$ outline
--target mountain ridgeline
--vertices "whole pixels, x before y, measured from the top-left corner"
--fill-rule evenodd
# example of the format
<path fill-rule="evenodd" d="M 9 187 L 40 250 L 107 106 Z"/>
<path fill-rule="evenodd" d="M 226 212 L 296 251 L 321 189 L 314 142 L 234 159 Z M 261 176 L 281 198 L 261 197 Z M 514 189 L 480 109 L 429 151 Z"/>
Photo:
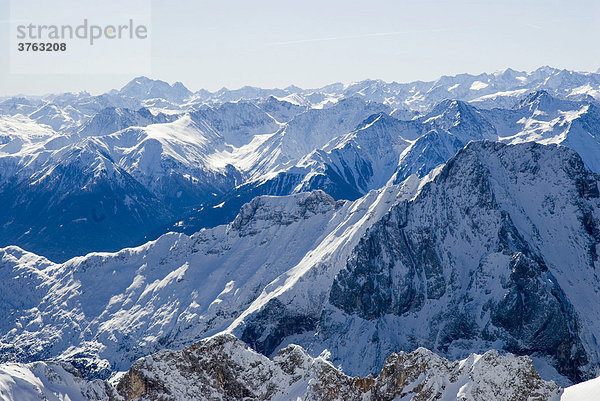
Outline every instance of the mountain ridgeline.
<path fill-rule="evenodd" d="M 95 97 L 86 93 L 7 98 L 0 102 L 0 205 L 0 307 L 6 312 L 0 321 L 0 394 L 33 394 L 84 400 L 179 399 L 325 400 L 341 398 L 357 400 L 512 399 L 560 400 L 563 386 L 588 380 L 600 375 L 600 248 L 600 74 L 571 72 L 544 67 L 532 72 L 507 71 L 403 84 L 370 81 L 312 89 L 252 89 L 191 92 L 185 86 L 138 77 L 122 88 Z"/>
<path fill-rule="evenodd" d="M 563 144 L 579 152 L 590 170 L 600 171 L 598 136 L 600 112 L 596 98 L 600 85 L 599 74 L 571 72 L 544 67 L 530 73 L 507 70 L 502 73 L 443 77 L 436 81 L 403 84 L 367 81 L 349 85 L 336 84 L 316 89 L 287 88 L 274 90 L 251 88 L 192 93 L 180 83 L 172 84 L 140 77 L 121 88 L 96 97 L 86 93 L 50 95 L 40 98 L 13 97 L 0 102 L 0 200 L 11 207 L 0 215 L 0 245 L 17 245 L 59 262 L 94 251 L 112 251 L 141 244 L 169 231 L 192 232 L 232 221 L 243 204 L 260 195 L 286 195 L 321 188 L 336 199 L 356 199 L 391 182 L 397 184 L 414 174 L 421 178 L 446 161 L 470 141 L 483 139 L 513 143 L 528 141 Z"/>

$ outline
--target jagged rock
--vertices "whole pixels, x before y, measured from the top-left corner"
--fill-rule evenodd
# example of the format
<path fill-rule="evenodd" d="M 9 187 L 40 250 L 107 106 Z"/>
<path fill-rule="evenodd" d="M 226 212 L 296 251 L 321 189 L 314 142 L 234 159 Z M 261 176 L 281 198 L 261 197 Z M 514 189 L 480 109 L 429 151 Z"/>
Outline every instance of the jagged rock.
<path fill-rule="evenodd" d="M 325 213 L 334 210 L 338 205 L 334 199 L 321 190 L 312 191 L 309 196 L 299 195 L 293 197 L 299 200 L 296 202 L 277 202 L 273 199 L 269 200 L 265 197 L 259 197 L 244 205 L 231 225 L 232 229 L 239 231 L 241 235 L 255 234 L 262 227 L 269 227 L 273 225 L 288 225 L 301 219 L 305 219 L 315 215 Z"/>
<path fill-rule="evenodd" d="M 561 390 L 554 382 L 546 382 L 541 379 L 528 358 L 499 354 L 496 350 L 480 355 L 472 355 L 463 361 L 451 362 L 422 348 L 410 353 L 393 354 L 387 360 L 378 376 L 349 377 L 322 357 L 312 358 L 299 346 L 291 345 L 279 351 L 274 358 L 270 359 L 249 349 L 246 344 L 230 335 L 220 335 L 195 344 L 181 351 L 163 351 L 138 360 L 118 382 L 113 400 L 165 400 L 174 401 L 191 399 L 239 401 L 283 400 L 298 399 L 317 401 L 391 401 L 396 399 L 422 401 L 443 399 L 505 401 L 558 401 Z"/>

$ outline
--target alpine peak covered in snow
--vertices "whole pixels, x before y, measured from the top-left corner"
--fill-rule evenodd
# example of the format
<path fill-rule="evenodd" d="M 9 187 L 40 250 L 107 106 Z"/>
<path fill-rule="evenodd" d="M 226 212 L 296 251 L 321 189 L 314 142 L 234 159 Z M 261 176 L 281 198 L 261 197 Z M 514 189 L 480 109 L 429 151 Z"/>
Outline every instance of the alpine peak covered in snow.
<path fill-rule="evenodd" d="M 498 140 L 509 143 L 531 141 L 563 144 L 577 150 L 590 170 L 600 171 L 597 131 L 600 119 L 598 103 L 599 74 L 568 72 L 546 67 L 530 72 L 505 71 L 500 73 L 443 77 L 434 82 L 388 83 L 376 79 L 350 84 L 335 84 L 315 89 L 303 89 L 293 86 L 281 90 L 246 87 L 237 90 L 201 91 L 193 93 L 179 83 L 172 84 L 143 77 L 133 79 L 121 89 L 95 96 L 85 93 L 9 98 L 0 103 L 1 132 L 0 143 L 0 199 L 13 208 L 0 218 L 3 228 L 0 245 L 17 245 L 59 262 L 93 251 L 115 251 L 127 246 L 136 246 L 174 229 L 190 234 L 202 228 L 229 223 L 244 204 L 261 195 L 284 195 L 321 188 L 336 199 L 354 200 L 390 182 L 398 183 L 415 173 L 421 177 L 450 158 L 471 140 Z M 122 226 L 134 227 L 130 235 L 121 235 Z M 74 163 L 82 152 L 86 163 Z M 89 165 L 99 166 L 92 175 Z M 85 175 L 89 185 L 80 185 Z M 38 207 L 34 199 L 44 200 Z"/>
<path fill-rule="evenodd" d="M 577 153 L 562 147 L 527 144 L 509 146 L 494 142 L 473 142 L 454 157 L 411 199 L 398 202 L 369 228 L 345 258 L 311 271 L 304 280 L 296 279 L 295 289 L 286 282 L 272 289 L 240 319 L 232 327 L 233 332 L 262 352 L 269 354 L 289 337 L 313 353 L 327 348 L 346 371 L 363 374 L 376 370 L 393 350 L 423 346 L 453 358 L 498 347 L 519 354 L 527 354 L 543 359 L 561 374 L 575 381 L 597 375 L 599 363 L 594 339 L 597 328 L 598 281 L 596 247 L 599 241 L 597 220 L 599 200 L 597 175 L 587 172 Z M 314 302 L 306 306 L 306 291 Z"/>
<path fill-rule="evenodd" d="M 140 100 L 157 99 L 163 99 L 175 103 L 181 103 L 192 95 L 192 92 L 185 87 L 181 82 L 177 82 L 172 85 L 160 80 L 153 80 L 143 76 L 135 78 L 123 87 L 118 93 L 123 96 L 130 97 Z"/>
<path fill-rule="evenodd" d="M 193 92 L 182 86 L 139 76 L 120 89 L 96 96 L 85 93 L 5 98 L 0 103 L 0 205 L 0 307 L 0 396 L 13 400 L 33 394 L 51 399 L 180 399 L 193 398 L 279 400 L 295 398 L 377 400 L 489 399 L 560 400 L 561 387 L 600 375 L 599 323 L 600 165 L 600 75 L 544 67 L 532 72 L 508 70 L 490 74 L 446 76 L 433 82 L 393 83 L 375 80 L 305 89 L 292 86 L 282 89 L 243 88 Z M 564 391 L 565 398 L 585 389 L 584 383 Z"/>
<path fill-rule="evenodd" d="M 599 365 L 594 340 L 597 322 L 597 291 L 598 195 L 597 176 L 587 171 L 576 153 L 564 147 L 532 144 L 506 145 L 494 142 L 472 142 L 441 168 L 421 180 L 414 179 L 370 193 L 354 202 L 337 202 L 321 191 L 284 197 L 261 197 L 244 206 L 232 223 L 192 235 L 168 234 L 143 246 L 113 254 L 93 254 L 58 265 L 14 247 L 4 248 L 2 259 L 3 284 L 2 301 L 11 311 L 1 340 L 5 356 L 27 361 L 53 357 L 73 361 L 92 377 L 105 377 L 113 369 L 123 369 L 138 357 L 163 347 L 176 347 L 227 328 L 264 354 L 271 354 L 292 338 L 312 354 L 329 348 L 334 362 L 353 374 L 376 373 L 391 352 L 424 346 L 454 359 L 495 347 L 535 357 L 542 367 L 577 381 L 594 375 Z M 14 292 L 16 284 L 31 291 Z"/>

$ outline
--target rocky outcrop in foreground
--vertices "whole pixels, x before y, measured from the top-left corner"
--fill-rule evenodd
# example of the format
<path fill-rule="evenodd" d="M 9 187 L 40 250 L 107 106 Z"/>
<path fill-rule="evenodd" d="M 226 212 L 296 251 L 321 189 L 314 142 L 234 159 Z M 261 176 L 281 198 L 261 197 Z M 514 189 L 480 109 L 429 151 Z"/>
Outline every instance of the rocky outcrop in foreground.
<path fill-rule="evenodd" d="M 562 389 L 554 383 L 541 380 L 529 358 L 510 355 L 501 355 L 496 351 L 489 351 L 482 355 L 473 355 L 461 361 L 451 362 L 423 348 L 407 353 L 401 352 L 390 356 L 377 377 L 349 377 L 327 361 L 326 356 L 312 358 L 299 346 L 291 345 L 279 351 L 272 360 L 248 348 L 245 343 L 230 335 L 220 335 L 199 342 L 180 351 L 164 351 L 139 359 L 116 385 L 114 400 L 257 400 L 301 400 L 389 401 L 398 399 L 419 401 L 447 399 L 468 400 L 540 400 L 559 400 Z"/>

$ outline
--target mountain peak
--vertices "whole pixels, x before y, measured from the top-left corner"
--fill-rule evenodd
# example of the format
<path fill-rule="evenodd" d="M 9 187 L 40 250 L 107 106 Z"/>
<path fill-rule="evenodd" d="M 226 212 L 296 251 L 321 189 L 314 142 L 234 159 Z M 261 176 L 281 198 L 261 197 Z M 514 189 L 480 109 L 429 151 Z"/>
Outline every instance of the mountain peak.
<path fill-rule="evenodd" d="M 408 145 L 407 139 L 414 139 L 415 134 L 413 129 L 404 122 L 397 119 L 384 112 L 380 112 L 371 115 L 359 124 L 353 132 L 351 137 L 358 141 L 357 144 L 367 152 L 379 155 L 374 161 L 382 161 L 381 157 L 389 151 L 392 146 L 399 145 L 403 148 Z"/>
<path fill-rule="evenodd" d="M 165 81 L 155 80 L 149 78 L 145 76 L 139 76 L 134 78 L 125 84 L 120 90 L 121 92 L 131 90 L 135 88 L 148 88 L 156 82 L 160 82 L 168 85 Z"/>
<path fill-rule="evenodd" d="M 445 130 L 455 135 L 466 143 L 471 140 L 492 139 L 497 138 L 496 128 L 490 122 L 477 108 L 463 101 L 452 99 L 446 99 L 437 104 L 432 111 L 425 115 L 422 119 L 425 123 L 430 125 L 434 128 Z"/>
<path fill-rule="evenodd" d="M 373 114 L 360 123 L 357 129 L 363 129 L 377 121 L 379 121 L 383 122 L 387 120 L 397 120 L 392 117 L 390 117 L 387 113 L 381 112 Z"/>
<path fill-rule="evenodd" d="M 441 114 L 449 110 L 458 111 L 463 111 L 471 109 L 474 109 L 474 107 L 463 101 L 456 99 L 445 99 L 440 102 L 436 104 L 429 114 L 434 115 Z"/>
<path fill-rule="evenodd" d="M 162 98 L 166 100 L 179 102 L 193 94 L 181 82 L 177 82 L 172 85 L 162 80 L 155 80 L 144 76 L 140 76 L 133 79 L 120 89 L 119 93 L 123 95 L 135 98 L 140 100 L 144 100 L 154 98 Z"/>
<path fill-rule="evenodd" d="M 516 109 L 527 108 L 531 109 L 536 108 L 547 108 L 555 99 L 545 90 L 537 90 L 526 95 L 514 108 Z"/>
<path fill-rule="evenodd" d="M 285 86 L 284 90 L 290 93 L 297 93 L 303 91 L 303 89 L 295 85 L 290 85 L 286 87 Z"/>
<path fill-rule="evenodd" d="M 544 66 L 542 66 L 535 70 L 535 72 L 545 73 L 547 74 L 551 74 L 555 73 L 559 71 L 559 69 L 546 65 Z"/>
<path fill-rule="evenodd" d="M 455 120 L 458 116 L 462 120 L 470 116 L 474 116 L 478 111 L 475 107 L 463 101 L 456 99 L 444 99 L 433 107 L 433 109 L 423 118 L 427 119 L 444 116 L 445 117 L 451 117 Z"/>
<path fill-rule="evenodd" d="M 239 213 L 235 219 L 231 224 L 232 229 L 239 231 L 241 235 L 252 235 L 274 224 L 283 225 L 288 225 L 296 221 L 309 218 L 315 215 L 324 213 L 333 210 L 337 207 L 337 203 L 332 197 L 321 190 L 315 190 L 311 192 L 301 193 L 283 197 L 261 196 L 255 198 L 247 204 L 243 205 Z"/>
<path fill-rule="evenodd" d="M 568 160 L 575 160 L 583 169 L 583 164 L 578 154 L 574 151 L 566 147 L 557 145 L 545 145 L 534 142 L 527 142 L 515 145 L 506 144 L 495 141 L 484 140 L 480 141 L 473 141 L 467 144 L 464 149 L 460 150 L 447 164 L 453 164 L 452 159 L 459 159 L 468 153 L 474 155 L 482 159 L 495 154 L 507 159 L 513 166 L 521 165 L 530 161 L 539 165 L 549 160 L 538 160 L 542 156 L 546 156 L 551 160 L 553 159 L 561 163 Z M 523 153 L 532 156 L 525 158 L 513 158 L 509 156 L 517 153 Z M 542 167 L 549 168 L 553 168 L 552 164 L 548 163 Z M 508 164 L 504 168 L 511 168 Z"/>

